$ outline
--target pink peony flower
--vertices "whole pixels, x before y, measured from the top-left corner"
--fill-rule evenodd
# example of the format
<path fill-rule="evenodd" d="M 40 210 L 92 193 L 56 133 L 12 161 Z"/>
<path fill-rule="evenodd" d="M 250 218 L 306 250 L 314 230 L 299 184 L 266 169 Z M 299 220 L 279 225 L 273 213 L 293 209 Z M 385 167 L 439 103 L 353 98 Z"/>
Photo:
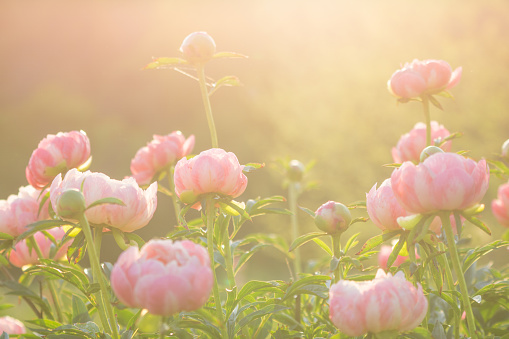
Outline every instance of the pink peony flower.
<path fill-rule="evenodd" d="M 4 317 L 0 317 L 0 335 L 3 331 L 4 332 L 10 335 L 13 334 L 24 334 L 26 333 L 26 329 L 23 323 L 20 321 L 16 319 L 9 316 L 2 316 Z"/>
<path fill-rule="evenodd" d="M 501 225 L 505 227 L 509 227 L 509 183 L 507 183 L 500 186 L 499 185 L 497 199 L 493 200 L 491 205 L 493 214 L 497 220 Z"/>
<path fill-rule="evenodd" d="M 184 58 L 191 64 L 202 64 L 210 60 L 214 55 L 216 51 L 216 46 L 214 41 L 212 37 L 205 32 L 195 32 L 188 35 L 184 40 L 179 50 L 183 53 Z"/>
<path fill-rule="evenodd" d="M 397 217 L 407 216 L 411 214 L 402 207 L 394 195 L 391 185 L 390 179 L 386 179 L 376 190 L 376 183 L 366 195 L 366 204 L 368 215 L 375 225 L 383 231 L 390 230 L 397 230 L 401 228 L 397 221 Z"/>
<path fill-rule="evenodd" d="M 397 144 L 392 150 L 392 156 L 395 163 L 402 163 L 405 161 L 411 161 L 419 164 L 421 152 L 426 148 L 426 125 L 423 123 L 417 123 L 409 133 L 402 135 Z M 443 125 L 439 125 L 436 121 L 431 121 L 431 131 L 432 145 L 435 145 L 434 139 L 443 139 L 451 134 L 449 132 Z M 451 143 L 449 140 L 440 147 L 446 152 L 450 151 Z"/>
<path fill-rule="evenodd" d="M 36 188 L 42 188 L 51 182 L 57 174 L 63 173 L 72 168 L 76 168 L 86 163 L 90 157 L 90 142 L 84 131 L 72 131 L 67 133 L 60 132 L 55 135 L 49 135 L 40 142 L 37 149 L 32 154 L 26 169 L 26 176 L 29 183 Z"/>
<path fill-rule="evenodd" d="M 242 173 L 243 166 L 240 165 L 235 154 L 217 148 L 207 150 L 190 159 L 182 158 L 175 167 L 174 180 L 176 193 L 183 202 L 187 204 L 192 204 L 198 201 L 200 195 L 211 193 L 215 193 L 222 196 L 227 196 L 234 199 L 243 193 L 247 185 L 247 177 Z"/>
<path fill-rule="evenodd" d="M 205 248 L 188 240 L 174 242 L 170 240 L 150 240 L 139 251 L 137 247 L 130 247 L 120 255 L 112 270 L 111 277 L 111 287 L 121 302 L 130 307 L 142 308 L 147 309 L 151 314 L 169 316 L 181 311 L 193 311 L 204 305 L 208 299 L 212 288 L 213 277 L 208 254 Z"/>
<path fill-rule="evenodd" d="M 460 67 L 453 71 L 447 62 L 440 60 L 425 60 L 421 61 L 416 59 L 410 63 L 406 63 L 403 68 L 397 71 L 393 74 L 388 82 L 388 88 L 391 94 L 402 99 L 409 99 L 421 97 L 427 95 L 433 95 L 452 88 L 457 85 L 461 77 L 462 72 L 462 68 Z"/>
<path fill-rule="evenodd" d="M 60 174 L 53 181 L 50 188 L 50 199 L 53 206 L 59 206 L 59 200 L 63 192 L 72 189 L 76 189 L 80 190 L 83 185 L 82 191 L 85 198 L 86 206 L 100 199 L 113 197 L 121 200 L 126 206 L 114 204 L 104 204 L 93 207 L 85 212 L 86 217 L 90 223 L 107 227 L 113 227 L 125 232 L 131 232 L 147 225 L 153 216 L 157 205 L 157 183 L 153 183 L 145 190 L 141 189 L 136 182 L 134 178 L 127 178 L 122 181 L 111 179 L 105 174 L 87 171 L 82 173 L 75 169 L 71 169 L 65 176 L 63 180 Z"/>
<path fill-rule="evenodd" d="M 11 264 L 17 267 L 21 267 L 27 265 L 32 265 L 38 263 L 39 258 L 34 248 L 29 251 L 29 246 L 26 239 L 17 243 L 9 255 L 9 260 Z M 35 241 L 40 249 L 44 259 L 53 259 L 58 260 L 63 258 L 67 252 L 67 250 L 71 243 L 72 242 L 68 241 L 62 245 L 52 258 L 51 255 L 52 249 L 56 246 L 51 239 L 46 236 L 43 232 L 36 232 L 34 236 Z M 67 232 L 61 227 L 56 227 L 45 231 L 51 235 L 57 242 L 61 241 Z"/>
<path fill-rule="evenodd" d="M 345 231 L 349 226 L 351 222 L 352 218 L 351 214 L 348 208 L 344 205 L 333 201 L 329 201 L 318 208 L 315 213 L 315 218 L 314 220 L 317 227 L 321 230 L 330 234 L 334 234 Z"/>
<path fill-rule="evenodd" d="M 194 146 L 195 139 L 193 134 L 186 140 L 181 131 L 176 131 L 164 136 L 154 135 L 153 140 L 144 147 L 138 150 L 134 158 L 132 159 L 130 168 L 133 176 L 140 186 L 150 184 L 151 180 L 158 172 L 175 164 L 181 158 L 190 154 Z"/>
<path fill-rule="evenodd" d="M 27 186 L 23 187 L 20 187 L 18 195 L 10 195 L 7 200 L 0 200 L 0 232 L 9 234 L 16 237 L 26 231 L 26 226 L 40 220 L 44 220 L 49 218 L 47 204 L 46 202 L 38 215 L 40 202 L 39 197 L 41 195 L 41 191 L 31 186 Z"/>
<path fill-rule="evenodd" d="M 379 333 L 385 331 L 392 331 L 405 332 L 413 329 L 421 323 L 427 313 L 428 303 L 419 284 L 417 288 L 405 279 L 403 272 L 399 272 L 394 276 L 387 274 L 381 269 L 379 269 L 374 280 L 357 282 L 353 281 L 342 280 L 331 286 L 329 298 L 330 308 L 330 318 L 334 325 L 342 332 L 350 336 L 359 336 L 369 333 Z"/>
<path fill-rule="evenodd" d="M 488 189 L 489 177 L 489 169 L 484 159 L 477 163 L 473 160 L 454 153 L 435 153 L 418 165 L 406 161 L 399 169 L 395 169 L 391 176 L 391 184 L 395 197 L 403 208 L 409 212 L 423 214 L 443 210 L 462 210 L 473 206 L 480 202 Z"/>

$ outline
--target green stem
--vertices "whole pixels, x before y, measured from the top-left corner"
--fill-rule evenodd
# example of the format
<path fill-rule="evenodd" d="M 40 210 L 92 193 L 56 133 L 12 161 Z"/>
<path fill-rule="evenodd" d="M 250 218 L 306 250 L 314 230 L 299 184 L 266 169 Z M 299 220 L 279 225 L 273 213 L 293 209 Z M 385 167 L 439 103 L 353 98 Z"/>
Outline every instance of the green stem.
<path fill-rule="evenodd" d="M 90 264 L 92 269 L 94 280 L 98 282 L 100 287 L 100 290 L 97 297 L 98 306 L 98 312 L 101 318 L 101 320 L 106 331 L 112 335 L 114 339 L 118 339 L 120 338 L 116 324 L 115 317 L 111 303 L 109 302 L 107 286 L 106 286 L 100 264 L 99 258 L 97 254 L 96 245 L 93 238 L 90 226 L 87 219 L 83 213 L 79 220 L 86 239 Z M 100 239 L 102 236 L 102 229 L 100 229 L 101 233 Z M 96 241 L 100 244 L 100 240 Z M 97 237 L 97 230 L 96 235 Z"/>
<path fill-rule="evenodd" d="M 429 105 L 429 100 L 427 96 L 423 96 L 422 98 L 423 108 L 425 118 L 426 130 L 426 147 L 431 145 L 431 123 Z"/>
<path fill-rule="evenodd" d="M 161 316 L 161 323 L 159 333 L 159 339 L 164 339 L 165 336 L 164 335 L 166 331 L 166 329 L 165 322 L 166 318 L 165 316 Z"/>
<path fill-rule="evenodd" d="M 202 98 L 205 110 L 209 128 L 211 134 L 212 148 L 218 148 L 218 139 L 213 117 L 211 105 L 206 82 L 204 69 L 204 65 L 197 65 L 196 67 Z"/>
<path fill-rule="evenodd" d="M 168 172 L 169 184 L 169 186 L 171 190 L 172 196 L 171 196 L 175 213 L 177 224 L 179 224 L 180 206 L 175 192 L 174 175 L 174 166 L 171 166 Z"/>
<path fill-rule="evenodd" d="M 443 258 L 445 274 L 446 277 L 447 287 L 450 291 L 454 291 L 455 287 L 451 269 L 446 255 L 445 254 L 441 257 Z M 455 322 L 454 329 L 455 339 L 459 339 L 460 318 L 458 316 L 456 312 L 454 314 Z M 439 250 L 441 251 L 445 251 L 445 247 L 444 243 L 440 242 L 438 245 Z M 455 296 L 453 298 L 456 300 Z"/>
<path fill-rule="evenodd" d="M 476 331 L 475 322 L 469 298 L 468 291 L 457 249 L 453 232 L 450 222 L 449 216 L 450 212 L 444 213 L 440 215 L 442 222 L 442 226 L 444 229 L 451 258 L 453 267 L 455 271 L 459 285 L 461 294 L 462 302 L 465 310 L 467 321 L 468 326 L 471 338 L 476 339 Z"/>
<path fill-rule="evenodd" d="M 291 217 L 292 235 L 292 241 L 298 238 L 300 234 L 299 229 L 297 214 L 298 207 L 297 202 L 298 196 L 297 183 L 291 182 L 289 185 L 289 195 L 288 199 L 290 211 L 292 213 Z M 298 276 L 301 272 L 301 260 L 299 248 L 298 248 L 293 251 L 295 256 L 294 262 L 294 270 L 295 278 L 298 279 Z"/>
<path fill-rule="evenodd" d="M 227 220 L 226 226 L 224 230 L 223 240 L 224 242 L 224 252 L 226 268 L 229 289 L 232 290 L 236 286 L 235 275 L 233 269 L 233 258 L 231 252 L 231 242 L 229 236 L 228 226 L 229 226 L 230 217 L 228 217 L 228 222 Z"/>
<path fill-rule="evenodd" d="M 214 225 L 216 209 L 213 198 L 207 198 L 206 203 L 206 212 L 207 240 L 207 244 L 208 252 L 210 259 L 214 282 L 213 287 L 213 292 L 214 302 L 216 310 L 216 315 L 220 323 L 221 329 L 222 329 L 223 337 L 227 337 L 227 333 L 225 328 L 224 323 L 222 308 L 219 290 L 218 282 L 215 269 L 214 250 Z"/>
<path fill-rule="evenodd" d="M 339 261 L 341 258 L 341 242 L 340 244 L 341 233 L 340 233 L 330 236 L 332 237 L 333 249 L 334 257 Z M 338 263 L 336 268 L 334 271 L 334 281 L 336 284 L 339 280 L 343 279 L 343 274 L 341 266 L 338 261 Z"/>
<path fill-rule="evenodd" d="M 22 296 L 23 299 L 28 305 L 32 310 L 37 317 L 37 318 L 42 319 L 43 317 L 43 313 L 37 309 L 35 305 L 30 299 L 25 296 Z M 0 265 L 1 270 L 8 279 L 14 282 L 16 282 L 16 280 L 12 275 L 6 268 L 6 266 Z"/>

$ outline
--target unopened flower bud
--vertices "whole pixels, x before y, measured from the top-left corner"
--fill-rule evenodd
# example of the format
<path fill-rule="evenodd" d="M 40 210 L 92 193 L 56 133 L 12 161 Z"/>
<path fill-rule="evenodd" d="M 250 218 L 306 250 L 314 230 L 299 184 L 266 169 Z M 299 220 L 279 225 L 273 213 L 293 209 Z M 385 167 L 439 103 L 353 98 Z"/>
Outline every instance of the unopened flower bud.
<path fill-rule="evenodd" d="M 315 218 L 314 220 L 317 227 L 321 230 L 330 234 L 336 234 L 345 231 L 349 226 L 351 222 L 352 218 L 351 214 L 348 208 L 344 205 L 340 203 L 332 201 L 329 201 L 318 208 L 315 213 Z"/>
<path fill-rule="evenodd" d="M 439 153 L 444 153 L 444 151 L 440 148 L 436 146 L 427 146 L 421 153 L 420 158 L 420 162 L 422 162 L 427 158 L 434 154 Z"/>
<path fill-rule="evenodd" d="M 179 50 L 183 53 L 184 58 L 191 64 L 203 64 L 210 60 L 216 52 L 216 46 L 214 41 L 211 36 L 204 32 L 194 32 L 187 36 L 184 40 Z"/>
<path fill-rule="evenodd" d="M 295 182 L 299 182 L 301 181 L 305 171 L 305 167 L 300 161 L 296 160 L 291 160 L 288 167 L 287 171 L 287 175 L 290 180 L 291 181 Z"/>
<path fill-rule="evenodd" d="M 509 139 L 508 139 L 503 143 L 502 148 L 502 150 L 501 155 L 503 159 L 509 160 Z"/>
<path fill-rule="evenodd" d="M 63 218 L 78 219 L 82 216 L 86 208 L 85 198 L 81 191 L 77 189 L 70 189 L 63 192 L 58 199 L 56 210 L 57 215 Z"/>

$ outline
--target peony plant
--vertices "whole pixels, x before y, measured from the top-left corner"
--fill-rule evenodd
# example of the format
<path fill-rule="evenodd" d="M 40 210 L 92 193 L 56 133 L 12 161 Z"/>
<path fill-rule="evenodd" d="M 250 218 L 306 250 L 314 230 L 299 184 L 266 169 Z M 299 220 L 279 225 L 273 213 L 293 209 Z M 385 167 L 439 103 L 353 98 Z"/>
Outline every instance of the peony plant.
<path fill-rule="evenodd" d="M 305 165 L 296 159 L 280 162 L 285 176 L 283 184 L 288 196 L 245 198 L 249 173 L 265 167 L 258 163 L 241 164 L 234 153 L 220 149 L 209 97 L 220 87 L 240 84 L 236 77 L 227 76 L 215 81 L 205 76 L 205 67 L 218 58 L 245 56 L 231 52 L 216 52 L 216 41 L 205 32 L 192 33 L 184 39 L 180 49 L 183 57 L 156 58 L 145 69 L 186 67 L 196 75 L 210 133 L 210 146 L 193 156 L 194 134 L 187 138 L 179 131 L 157 136 L 138 150 L 127 169 L 132 175 L 121 180 L 85 168 L 90 165 L 90 142 L 85 133 L 76 131 L 46 136 L 28 160 L 26 175 L 29 184 L 0 202 L 0 286 L 20 299 L 19 305 L 0 304 L 0 312 L 13 307 L 25 307 L 19 320 L 0 316 L 1 337 L 21 335 L 27 338 L 331 338 L 496 338 L 508 332 L 507 307 L 509 291 L 507 270 L 478 264 L 478 260 L 491 251 L 509 247 L 508 238 L 470 248 L 465 235 L 470 224 L 491 235 L 490 228 L 482 221 L 483 199 L 489 188 L 491 174 L 504 178 L 508 175 L 506 141 L 498 160 L 473 159 L 452 151 L 451 140 L 458 136 L 430 118 L 429 103 L 441 108 L 436 95 L 449 95 L 461 78 L 462 67 L 454 70 L 443 60 L 415 60 L 393 74 L 387 86 L 399 102 L 421 101 L 425 114 L 425 123 L 417 123 L 386 155 L 395 162 L 391 177 L 371 187 L 364 200 L 345 204 L 331 199 L 312 210 L 303 206 L 303 197 L 313 185 L 305 180 L 313 164 Z M 263 248 L 270 248 L 287 262 L 290 279 L 246 280 L 242 271 Z M 497 199 L 492 202 L 492 212 L 502 226 L 508 226 L 508 183 L 500 185 Z M 176 225 L 156 225 L 152 218 L 157 209 L 168 209 L 163 200 L 158 201 L 158 192 L 171 197 Z M 273 214 L 282 217 L 271 234 L 256 231 L 255 218 Z M 121 251 L 114 264 L 107 262 L 101 250 L 110 235 Z M 144 240 L 137 232 L 148 225 L 158 232 L 157 238 Z M 380 234 L 359 243 L 370 223 Z M 319 254 L 299 251 L 306 244 L 314 244 Z M 307 223 L 316 225 L 317 231 L 303 233 Z M 298 218 L 301 211 L 314 220 Z M 248 220 L 253 227 L 242 228 Z M 166 186 L 161 182 L 167 174 Z"/>

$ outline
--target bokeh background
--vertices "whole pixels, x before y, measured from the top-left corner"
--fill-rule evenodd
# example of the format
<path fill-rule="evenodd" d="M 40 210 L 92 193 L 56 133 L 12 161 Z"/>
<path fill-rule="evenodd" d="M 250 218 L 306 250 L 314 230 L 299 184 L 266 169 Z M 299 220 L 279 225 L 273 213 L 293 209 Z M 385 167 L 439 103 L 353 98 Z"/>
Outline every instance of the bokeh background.
<path fill-rule="evenodd" d="M 343 0 L 172 1 L 5 1 L 0 2 L 0 183 L 0 198 L 5 199 L 26 184 L 25 169 L 32 152 L 47 134 L 83 129 L 90 137 L 93 157 L 92 169 L 119 180 L 130 174 L 129 164 L 137 150 L 151 140 L 153 134 L 167 134 L 175 130 L 196 136 L 195 153 L 211 148 L 210 139 L 197 82 L 172 70 L 140 70 L 156 56 L 180 56 L 178 48 L 185 36 L 194 31 L 205 31 L 214 37 L 219 51 L 233 51 L 248 55 L 249 59 L 224 59 L 211 61 L 206 70 L 209 77 L 216 79 L 229 75 L 237 75 L 245 86 L 221 89 L 211 98 L 221 147 L 236 153 L 241 163 L 263 162 L 267 167 L 249 175 L 249 186 L 241 199 L 288 194 L 282 184 L 284 177 L 273 165 L 281 158 L 297 159 L 305 163 L 317 161 L 306 179 L 319 182 L 318 187 L 301 195 L 299 204 L 313 210 L 329 199 L 346 203 L 362 200 L 372 186 L 390 176 L 391 169 L 381 166 L 392 162 L 391 147 L 423 117 L 419 103 L 400 104 L 387 92 L 386 83 L 392 73 L 408 60 L 433 58 L 447 60 L 453 68 L 463 66 L 463 79 L 453 91 L 456 100 L 440 99 L 445 112 L 432 108 L 432 119 L 444 124 L 451 132 L 461 131 L 465 136 L 453 142 L 453 151 L 469 150 L 472 157 L 493 159 L 509 135 L 509 2 L 504 0 L 467 1 Z M 288 271 L 282 255 L 269 249 L 255 255 L 253 264 L 243 272 L 248 277 L 259 279 L 288 279 Z M 137 233 L 146 239 L 164 235 L 176 224 L 170 199 L 160 194 L 159 206 L 153 221 Z M 244 232 L 269 232 L 281 234 L 290 241 L 290 221 L 288 217 L 273 216 L 256 219 L 245 227 Z M 480 243 L 498 239 L 504 230 L 494 221 L 489 207 L 482 217 L 494 231 L 490 238 L 468 225 L 466 230 Z M 380 232 L 369 222 L 353 226 L 348 235 L 359 232 L 362 241 Z M 324 253 L 312 243 L 302 247 L 306 259 L 317 259 Z M 302 232 L 315 231 L 312 220 L 302 212 L 299 216 Z M 493 177 L 485 202 L 488 207 L 502 181 Z M 119 252 L 115 245 L 105 245 L 106 260 L 114 261 Z M 506 263 L 507 249 L 489 257 L 497 263 Z M 354 216 L 367 216 L 361 209 Z"/>

